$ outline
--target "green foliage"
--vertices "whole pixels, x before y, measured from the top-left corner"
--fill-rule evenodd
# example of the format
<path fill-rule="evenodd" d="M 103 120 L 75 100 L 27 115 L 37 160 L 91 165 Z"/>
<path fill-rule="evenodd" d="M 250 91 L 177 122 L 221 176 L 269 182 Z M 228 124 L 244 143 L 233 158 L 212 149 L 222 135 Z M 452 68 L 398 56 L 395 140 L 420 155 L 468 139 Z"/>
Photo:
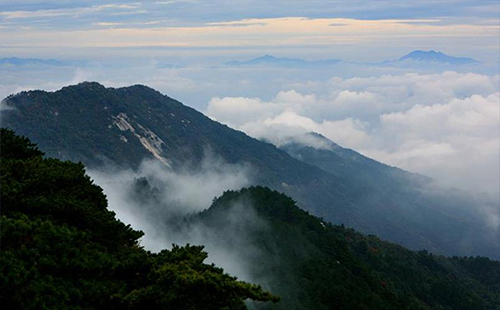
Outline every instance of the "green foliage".
<path fill-rule="evenodd" d="M 208 257 L 201 246 L 192 246 L 188 245 L 184 247 L 174 246 L 171 251 L 164 250 L 155 257 L 150 278 L 154 284 L 130 292 L 123 299 L 130 303 L 132 309 L 147 309 L 151 308 L 172 309 L 199 309 L 201 304 L 203 309 L 247 309 L 242 300 L 249 298 L 258 301 L 279 301 L 279 298 L 265 292 L 258 286 L 242 282 L 238 282 L 235 278 L 223 273 L 222 269 L 202 262 Z M 170 290 L 161 290 L 167 286 Z"/>
<path fill-rule="evenodd" d="M 107 202 L 102 190 L 86 176 L 82 164 L 43 158 L 41 152 L 25 138 L 15 136 L 11 130 L 1 129 L 1 200 L 2 204 L 0 270 L 0 304 L 6 309 L 245 309 L 244 301 L 249 298 L 258 301 L 277 301 L 277 297 L 263 291 L 261 287 L 239 281 L 224 273 L 222 269 L 203 263 L 207 255 L 200 246 L 174 247 L 171 251 L 165 250 L 157 254 L 145 251 L 139 244 L 139 239 L 143 234 L 117 220 L 114 213 L 107 209 Z"/>
<path fill-rule="evenodd" d="M 0 144 L 1 158 L 4 159 L 15 159 L 13 158 L 22 159 L 31 158 L 35 157 L 44 156 L 43 152 L 39 151 L 36 145 L 27 138 L 23 136 L 18 136 L 11 130 L 2 129 L 1 136 Z"/>
<path fill-rule="evenodd" d="M 242 206 L 255 210 L 259 219 L 266 223 L 265 227 L 251 232 L 250 242 L 261 255 L 258 260 L 265 263 L 252 266 L 252 276 L 262 279 L 272 291 L 282 296 L 282 302 L 270 308 L 287 309 L 473 309 L 500 309 L 500 263 L 483 257 L 467 258 L 436 256 L 425 251 L 413 252 L 398 245 L 382 241 L 374 236 L 367 236 L 341 226 L 335 226 L 309 214 L 297 207 L 294 201 L 287 196 L 263 187 L 251 187 L 240 191 L 229 191 L 215 201 L 209 209 L 189 219 L 193 223 L 201 223 L 211 228 L 218 241 L 234 248 L 239 246 L 223 228 L 230 221 L 231 211 Z M 238 208 L 238 214 L 245 217 L 245 212 Z"/>

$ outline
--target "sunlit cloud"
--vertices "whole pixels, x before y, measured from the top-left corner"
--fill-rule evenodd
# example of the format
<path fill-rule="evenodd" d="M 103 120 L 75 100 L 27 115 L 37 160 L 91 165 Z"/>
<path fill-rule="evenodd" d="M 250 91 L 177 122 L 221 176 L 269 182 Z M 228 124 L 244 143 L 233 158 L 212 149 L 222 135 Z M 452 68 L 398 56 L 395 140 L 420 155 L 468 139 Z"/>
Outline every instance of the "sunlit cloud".
<path fill-rule="evenodd" d="M 215 97 L 210 100 L 206 113 L 217 120 L 244 131 L 255 138 L 264 139 L 279 146 L 295 140 L 305 133 L 313 131 L 319 133 L 343 146 L 352 148 L 385 163 L 430 176 L 447 185 L 499 194 L 500 118 L 499 76 L 489 76 L 467 73 L 446 72 L 432 75 L 409 74 L 397 76 L 390 75 L 367 78 L 333 79 L 328 83 L 323 84 L 322 88 L 327 89 L 327 95 L 303 94 L 295 90 L 280 91 L 270 102 L 256 98 L 234 97 Z"/>
<path fill-rule="evenodd" d="M 202 26 L 184 27 L 158 27 L 144 28 L 135 28 L 133 23 L 129 26 L 123 23 L 109 21 L 99 21 L 96 25 L 105 26 L 120 26 L 119 28 L 100 30 L 95 29 L 66 31 L 62 30 L 31 30 L 27 31 L 19 30 L 13 36 L 11 31 L 0 31 L 0 38 L 5 46 L 13 45 L 30 47 L 45 46 L 70 47 L 136 47 L 159 46 L 209 47 L 234 46 L 322 46 L 334 44 L 348 44 L 374 42 L 380 42 L 397 39 L 411 40 L 417 38 L 471 38 L 475 40 L 482 38 L 496 42 L 500 25 L 437 25 L 425 24 L 423 19 L 416 23 L 410 20 L 365 20 L 343 19 L 314 19 L 295 17 L 288 18 L 258 19 L 249 19 L 219 23 L 208 23 Z M 49 15 L 63 13 L 47 11 L 43 13 Z M 342 27 L 332 27 L 331 24 L 342 24 Z M 94 8 L 100 9 L 111 7 L 107 5 Z M 136 6 L 126 5 L 131 8 Z"/>
<path fill-rule="evenodd" d="M 0 12 L 0 16 L 7 19 L 20 19 L 43 18 L 47 17 L 70 16 L 77 16 L 87 14 L 94 14 L 106 10 L 127 10 L 136 9 L 140 7 L 140 3 L 132 3 L 128 4 L 110 4 L 98 5 L 87 7 L 74 8 L 62 9 L 38 10 L 30 11 L 26 10 L 20 11 L 8 11 Z"/>
<path fill-rule="evenodd" d="M 110 22 L 97 22 L 99 23 L 94 23 L 94 25 L 101 26 L 118 26 L 122 25 L 122 23 Z"/>

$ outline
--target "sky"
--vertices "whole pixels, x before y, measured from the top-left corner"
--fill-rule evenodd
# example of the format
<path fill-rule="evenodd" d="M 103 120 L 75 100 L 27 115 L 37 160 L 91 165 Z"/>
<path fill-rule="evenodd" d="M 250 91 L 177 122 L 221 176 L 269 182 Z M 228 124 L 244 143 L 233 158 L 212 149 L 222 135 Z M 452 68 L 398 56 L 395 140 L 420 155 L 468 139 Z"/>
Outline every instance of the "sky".
<path fill-rule="evenodd" d="M 479 0 L 363 1 L 359 0 L 309 1 L 199 1 L 193 0 L 139 1 L 98 1 L 0 0 L 0 57 L 55 59 L 61 62 L 58 66 L 29 62 L 22 65 L 0 64 L 0 98 L 27 89 L 57 90 L 63 86 L 89 80 L 97 81 L 111 87 L 145 84 L 205 113 L 212 118 L 257 138 L 265 139 L 279 145 L 298 138 L 305 132 L 315 131 L 340 144 L 385 163 L 430 176 L 444 185 L 499 195 L 500 121 L 500 1 Z M 226 62 L 250 60 L 264 55 L 308 60 L 337 59 L 343 60 L 335 65 L 308 67 L 289 65 L 228 66 Z M 452 56 L 474 58 L 478 63 L 466 66 L 422 61 L 396 61 L 413 50 L 439 51 Z"/>
<path fill-rule="evenodd" d="M 383 60 L 413 49 L 435 49 L 467 55 L 486 61 L 497 61 L 499 5 L 497 0 L 385 1 L 352 1 L 348 0 L 332 1 L 199 1 L 192 0 L 164 1 L 43 1 L 0 1 L 0 37 L 3 54 L 67 58 L 103 59 L 121 57 L 142 57 L 146 55 L 160 57 L 200 58 L 227 54 L 244 56 L 269 51 L 279 51 L 283 54 L 304 57 L 332 57 L 360 61 Z"/>

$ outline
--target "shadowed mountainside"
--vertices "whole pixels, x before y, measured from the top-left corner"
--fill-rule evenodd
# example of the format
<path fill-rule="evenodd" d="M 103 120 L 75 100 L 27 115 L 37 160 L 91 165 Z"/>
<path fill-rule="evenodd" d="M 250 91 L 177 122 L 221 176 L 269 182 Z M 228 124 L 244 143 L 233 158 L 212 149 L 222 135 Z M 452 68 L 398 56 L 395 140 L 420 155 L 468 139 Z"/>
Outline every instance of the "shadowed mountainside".
<path fill-rule="evenodd" d="M 468 255 L 475 254 L 499 257 L 499 232 L 488 230 L 483 219 L 463 210 L 471 210 L 475 201 L 463 201 L 451 195 L 435 195 L 426 191 L 427 179 L 379 163 L 351 151 L 343 156 L 328 151 L 303 149 L 299 152 L 312 151 L 315 155 L 327 156 L 319 160 L 310 160 L 296 159 L 298 150 L 289 146 L 286 152 L 272 145 L 252 138 L 215 121 L 169 97 L 143 85 L 120 88 L 107 88 L 95 82 L 86 82 L 73 86 L 69 86 L 55 92 L 31 91 L 9 96 L 4 103 L 12 109 L 2 111 L 2 124 L 35 141 L 48 156 L 82 162 L 91 167 L 106 164 L 136 168 L 144 158 L 155 158 L 174 169 L 186 165 L 197 167 L 208 150 L 229 163 L 243 163 L 252 166 L 254 184 L 265 185 L 291 196 L 303 207 L 314 214 L 334 223 L 343 224 L 414 249 L 426 249 L 435 253 Z M 454 208 L 460 200 L 463 207 Z"/>

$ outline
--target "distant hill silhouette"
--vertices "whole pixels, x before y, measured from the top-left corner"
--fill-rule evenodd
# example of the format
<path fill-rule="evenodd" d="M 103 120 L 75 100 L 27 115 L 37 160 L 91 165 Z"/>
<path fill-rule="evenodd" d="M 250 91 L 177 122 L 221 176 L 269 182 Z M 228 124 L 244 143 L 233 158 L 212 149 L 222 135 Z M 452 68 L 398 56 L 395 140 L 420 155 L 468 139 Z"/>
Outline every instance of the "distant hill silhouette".
<path fill-rule="evenodd" d="M 460 65 L 475 64 L 480 62 L 472 58 L 462 57 L 456 57 L 447 55 L 443 53 L 432 50 L 428 51 L 417 50 L 405 55 L 398 59 L 398 61 L 405 61 L 409 60 L 425 62 L 432 62 L 445 64 Z"/>
<path fill-rule="evenodd" d="M 269 55 L 264 55 L 264 56 L 256 58 L 246 61 L 233 61 L 225 63 L 226 65 L 233 66 L 273 66 L 295 68 L 308 68 L 326 66 L 337 64 L 343 61 L 336 59 L 331 59 L 310 61 L 298 58 L 281 58 Z"/>

